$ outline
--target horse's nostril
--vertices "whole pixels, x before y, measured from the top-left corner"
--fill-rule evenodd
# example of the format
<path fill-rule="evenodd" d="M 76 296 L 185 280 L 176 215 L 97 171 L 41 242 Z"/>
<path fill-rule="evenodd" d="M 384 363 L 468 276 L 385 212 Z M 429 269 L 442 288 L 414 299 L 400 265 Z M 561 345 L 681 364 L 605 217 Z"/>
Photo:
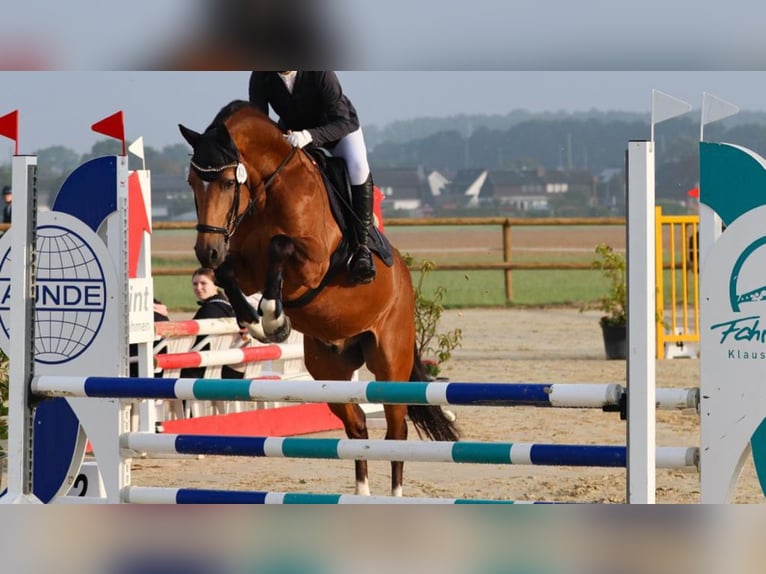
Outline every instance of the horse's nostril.
<path fill-rule="evenodd" d="M 218 259 L 218 251 L 214 249 L 213 248 L 210 252 L 210 258 L 211 262 L 216 262 Z"/>

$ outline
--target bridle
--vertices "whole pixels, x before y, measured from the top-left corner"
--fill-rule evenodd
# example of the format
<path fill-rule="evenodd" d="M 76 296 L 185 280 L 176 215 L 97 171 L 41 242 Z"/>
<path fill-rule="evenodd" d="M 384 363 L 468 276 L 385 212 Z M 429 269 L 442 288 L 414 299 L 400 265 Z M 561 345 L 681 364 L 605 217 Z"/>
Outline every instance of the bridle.
<path fill-rule="evenodd" d="M 232 205 L 227 216 L 226 228 L 197 223 L 196 228 L 197 232 L 223 235 L 226 242 L 232 237 L 241 223 L 254 210 L 257 191 L 247 180 L 245 168 L 237 149 L 237 162 L 214 168 L 204 168 L 196 165 L 192 159 L 191 165 L 198 174 L 220 173 L 229 168 L 233 168 L 237 171 L 235 192 Z M 298 148 L 292 146 L 290 151 L 270 176 L 260 184 L 265 192 L 271 185 L 276 177 L 292 158 Z M 237 214 L 240 197 L 240 188 L 244 183 L 249 191 L 249 198 L 248 205 L 241 213 Z M 195 193 L 195 211 L 199 222 L 199 211 Z M 207 181 L 211 181 L 209 175 L 201 178 Z M 240 170 L 244 171 L 242 177 L 240 174 Z"/>

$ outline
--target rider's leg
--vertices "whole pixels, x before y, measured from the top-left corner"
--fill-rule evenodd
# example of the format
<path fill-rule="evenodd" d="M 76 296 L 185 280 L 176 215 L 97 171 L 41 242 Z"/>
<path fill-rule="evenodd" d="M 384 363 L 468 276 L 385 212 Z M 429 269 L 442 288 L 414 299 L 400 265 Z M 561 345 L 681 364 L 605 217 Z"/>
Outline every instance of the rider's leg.
<path fill-rule="evenodd" d="M 368 229 L 373 223 L 374 186 L 367 160 L 366 148 L 361 128 L 342 139 L 333 151 L 334 155 L 342 157 L 346 160 L 351 185 L 352 205 L 355 216 L 353 224 L 355 233 L 356 245 L 349 263 L 349 279 L 351 283 L 368 283 L 375 279 L 375 268 L 372 255 L 368 247 Z"/>
<path fill-rule="evenodd" d="M 372 255 L 368 247 L 368 231 L 373 222 L 373 207 L 374 189 L 372 177 L 368 176 L 367 180 L 362 185 L 352 186 L 352 204 L 356 217 L 354 222 L 356 231 L 357 247 L 349 262 L 349 278 L 352 283 L 367 283 L 374 280 L 376 273 Z"/>

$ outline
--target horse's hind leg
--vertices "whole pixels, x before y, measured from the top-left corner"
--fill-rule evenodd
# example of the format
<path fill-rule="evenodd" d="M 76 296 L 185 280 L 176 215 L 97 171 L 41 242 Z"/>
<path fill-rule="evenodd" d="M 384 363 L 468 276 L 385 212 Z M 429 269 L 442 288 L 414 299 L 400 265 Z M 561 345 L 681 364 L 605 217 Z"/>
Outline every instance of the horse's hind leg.
<path fill-rule="evenodd" d="M 366 416 L 359 404 L 336 404 L 328 404 L 330 409 L 343 423 L 345 432 L 349 439 L 369 439 L 366 423 Z M 359 495 L 370 495 L 370 491 L 368 477 L 368 466 L 366 460 L 355 460 L 355 493 Z"/>
<path fill-rule="evenodd" d="M 385 438 L 392 440 L 406 440 L 408 433 L 407 423 L 405 417 L 407 409 L 407 405 L 385 405 L 384 409 L 387 427 Z M 391 461 L 391 496 L 401 497 L 403 494 L 403 469 L 404 465 L 403 461 Z"/>
<path fill-rule="evenodd" d="M 392 311 L 396 316 L 389 316 L 387 324 L 395 327 L 378 331 L 376 340 L 365 348 L 365 357 L 368 368 L 374 373 L 377 381 L 409 381 L 413 365 L 414 329 L 399 328 L 398 325 L 405 326 L 413 321 L 414 313 L 410 307 L 403 305 Z M 408 428 L 406 419 L 407 405 L 385 405 L 384 409 L 387 425 L 386 440 L 407 440 Z M 391 461 L 391 496 L 403 496 L 403 461 Z"/>
<path fill-rule="evenodd" d="M 355 370 L 361 366 L 362 362 L 361 354 L 357 351 L 349 351 L 341 354 L 333 347 L 327 345 L 313 338 L 304 335 L 304 361 L 309 372 L 316 380 L 350 380 Z M 359 404 L 341 404 L 333 403 L 328 405 L 331 411 L 341 420 L 346 434 L 349 439 L 369 439 L 366 421 L 366 416 Z M 355 460 L 355 493 L 361 495 L 370 495 L 367 461 L 361 460 Z"/>
<path fill-rule="evenodd" d="M 367 362 L 368 368 L 375 373 L 376 381 L 408 381 L 411 369 L 411 348 L 408 356 L 399 361 L 391 360 L 392 352 L 396 355 L 396 350 L 401 345 L 397 342 L 391 342 L 387 348 L 378 343 L 374 350 L 370 350 L 365 354 L 369 358 Z M 406 418 L 407 410 L 407 405 L 392 405 L 386 404 L 384 408 L 386 423 L 386 431 L 385 440 L 407 440 L 408 430 Z M 403 496 L 403 461 L 391 461 L 391 495 L 398 497 Z"/>

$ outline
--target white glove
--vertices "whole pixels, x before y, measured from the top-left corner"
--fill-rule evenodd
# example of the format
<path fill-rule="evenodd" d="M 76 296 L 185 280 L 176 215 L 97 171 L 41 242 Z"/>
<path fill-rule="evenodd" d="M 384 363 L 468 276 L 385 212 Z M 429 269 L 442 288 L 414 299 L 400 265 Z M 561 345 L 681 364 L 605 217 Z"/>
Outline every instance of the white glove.
<path fill-rule="evenodd" d="M 302 148 L 304 147 L 313 141 L 312 135 L 306 130 L 302 130 L 297 132 L 291 132 L 285 136 L 288 143 L 294 147 Z"/>

